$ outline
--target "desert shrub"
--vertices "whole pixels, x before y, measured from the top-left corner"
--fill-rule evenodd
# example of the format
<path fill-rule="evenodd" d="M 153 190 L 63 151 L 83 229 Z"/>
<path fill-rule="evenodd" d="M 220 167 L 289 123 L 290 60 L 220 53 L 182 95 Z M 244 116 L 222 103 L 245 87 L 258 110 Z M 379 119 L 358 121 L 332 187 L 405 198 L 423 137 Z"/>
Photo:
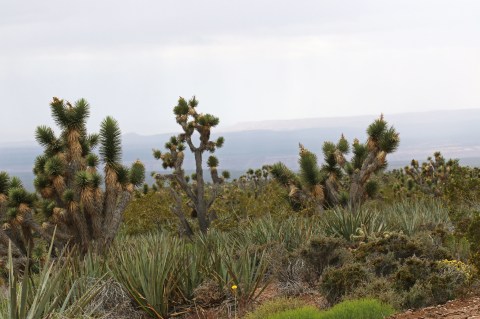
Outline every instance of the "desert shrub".
<path fill-rule="evenodd" d="M 301 251 L 301 255 L 308 265 L 317 275 L 321 275 L 326 268 L 330 266 L 339 266 L 349 259 L 350 252 L 345 248 L 346 244 L 345 240 L 338 238 L 321 236 L 311 240 L 307 247 Z"/>
<path fill-rule="evenodd" d="M 479 271 L 480 269 L 480 213 L 477 213 L 472 219 L 468 228 L 467 234 L 467 238 L 470 243 L 471 251 L 471 263 L 476 266 Z"/>
<path fill-rule="evenodd" d="M 296 296 L 301 294 L 305 292 L 308 288 L 306 283 L 309 279 L 309 270 L 306 265 L 304 260 L 300 258 L 293 258 L 287 260 L 280 268 L 279 266 L 275 276 L 278 281 L 278 286 L 281 293 L 286 296 Z"/>
<path fill-rule="evenodd" d="M 310 306 L 306 306 L 294 309 L 287 310 L 282 312 L 278 312 L 272 315 L 263 317 L 269 319 L 303 319 L 301 318 L 310 319 L 348 319 L 352 318 L 361 319 L 379 319 L 384 318 L 394 313 L 395 311 L 392 307 L 377 300 L 373 299 L 362 299 L 360 300 L 351 300 L 340 303 L 328 310 L 322 311 Z"/>
<path fill-rule="evenodd" d="M 448 250 L 444 247 L 442 245 L 441 239 L 437 238 L 433 232 L 422 232 L 410 237 L 400 233 L 386 233 L 383 237 L 372 240 L 364 245 L 360 245 L 358 249 L 355 253 L 357 259 L 364 260 L 371 255 L 385 254 L 392 253 L 396 260 L 402 260 L 414 256 L 419 256 L 434 260 L 446 259 L 450 259 L 451 255 Z"/>
<path fill-rule="evenodd" d="M 356 257 L 360 259 L 364 259 L 371 254 L 385 254 L 392 253 L 396 259 L 402 259 L 407 258 L 411 256 L 417 255 L 422 255 L 424 252 L 423 248 L 418 245 L 407 236 L 399 233 L 392 233 L 386 235 L 382 238 L 372 241 L 360 246 L 356 253 Z"/>
<path fill-rule="evenodd" d="M 373 298 L 378 300 L 386 304 L 390 305 L 396 309 L 402 309 L 402 299 L 398 296 L 402 296 L 392 287 L 391 281 L 387 278 L 383 277 L 376 277 L 371 280 L 363 283 L 350 293 L 346 295 L 343 299 L 348 300 L 352 300 L 369 298 Z"/>
<path fill-rule="evenodd" d="M 332 304 L 338 302 L 344 295 L 352 292 L 363 283 L 370 280 L 372 275 L 364 265 L 357 263 L 351 263 L 338 268 L 330 267 L 325 270 L 321 278 L 320 289 L 324 294 L 328 302 Z"/>
<path fill-rule="evenodd" d="M 265 317 L 267 319 L 314 319 L 319 318 L 320 313 L 318 309 L 312 306 L 304 306 L 302 307 L 288 310 L 280 312 L 278 312 L 272 315 Z"/>
<path fill-rule="evenodd" d="M 286 312 L 284 311 L 300 308 L 305 306 L 305 302 L 299 299 L 291 298 L 277 298 L 266 302 L 256 308 L 253 312 L 249 313 L 245 316 L 245 319 L 264 319 L 281 312 Z"/>
<path fill-rule="evenodd" d="M 386 254 L 374 254 L 366 258 L 366 262 L 371 266 L 377 276 L 387 276 L 395 272 L 398 268 L 400 264 L 398 260 L 397 261 L 393 252 L 389 252 Z"/>
<path fill-rule="evenodd" d="M 433 262 L 413 256 L 406 259 L 404 263 L 398 270 L 394 275 L 394 285 L 396 289 L 400 291 L 404 290 L 408 290 L 414 286 L 417 281 L 423 280 L 429 276 L 435 266 Z"/>
<path fill-rule="evenodd" d="M 356 212 L 343 208 L 335 208 L 324 213 L 321 225 L 327 235 L 343 238 L 348 241 L 360 240 L 364 240 L 369 237 L 379 234 L 387 230 L 387 226 L 382 215 L 376 210 L 365 208 L 363 208 Z"/>
<path fill-rule="evenodd" d="M 390 305 L 386 304 L 374 299 L 361 299 L 359 300 L 353 300 L 345 301 L 336 305 L 330 309 L 321 313 L 318 317 L 320 319 L 347 319 L 351 318 L 362 319 L 379 319 L 384 318 L 396 312 Z"/>
<path fill-rule="evenodd" d="M 403 308 L 415 309 L 427 306 L 433 304 L 433 298 L 431 292 L 432 290 L 430 286 L 426 283 L 417 282 L 410 290 L 404 292 L 403 299 Z"/>
<path fill-rule="evenodd" d="M 171 203 L 168 194 L 165 190 L 161 190 L 158 192 L 150 192 L 141 197 L 136 198 L 131 201 L 127 207 L 124 214 L 124 221 L 122 225 L 122 232 L 129 235 L 146 233 L 148 232 L 157 231 L 163 228 L 168 230 L 172 230 L 176 229 L 176 217 L 171 212 L 169 207 Z"/>
<path fill-rule="evenodd" d="M 407 259 L 394 276 L 394 286 L 400 293 L 404 292 L 404 297 L 403 306 L 410 308 L 417 308 L 444 303 L 459 296 L 468 285 L 471 268 L 461 262 L 445 260 L 436 262 L 415 257 L 412 257 Z"/>

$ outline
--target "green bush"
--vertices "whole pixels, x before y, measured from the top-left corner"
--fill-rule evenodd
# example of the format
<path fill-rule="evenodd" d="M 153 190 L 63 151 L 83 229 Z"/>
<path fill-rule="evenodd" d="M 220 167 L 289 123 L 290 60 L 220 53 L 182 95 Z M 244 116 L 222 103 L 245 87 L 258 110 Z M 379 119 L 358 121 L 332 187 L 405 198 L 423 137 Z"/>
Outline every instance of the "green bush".
<path fill-rule="evenodd" d="M 382 303 L 377 300 L 373 299 L 361 299 L 359 300 L 353 300 L 345 301 L 336 305 L 332 308 L 320 314 L 319 319 L 348 319 L 352 318 L 359 319 L 379 319 L 384 318 L 396 312 L 390 305 Z"/>
<path fill-rule="evenodd" d="M 299 299 L 285 298 L 278 298 L 266 302 L 257 307 L 254 312 L 248 313 L 245 317 L 245 319 L 264 319 L 277 313 L 283 312 L 303 307 L 305 306 L 305 302 Z"/>
<path fill-rule="evenodd" d="M 400 291 L 404 290 L 408 290 L 414 286 L 417 281 L 426 280 L 424 279 L 428 278 L 435 266 L 435 263 L 428 260 L 423 259 L 413 256 L 414 257 L 407 258 L 404 263 L 398 270 L 394 275 L 394 285 L 396 289 Z"/>
<path fill-rule="evenodd" d="M 264 317 L 267 319 L 343 319 L 349 319 L 353 318 L 358 319 L 381 319 L 386 317 L 395 313 L 394 309 L 390 306 L 373 299 L 362 299 L 360 300 L 352 300 L 343 302 L 326 311 L 322 311 L 310 306 L 305 306 L 300 308 L 288 310 Z"/>
<path fill-rule="evenodd" d="M 378 300 L 384 303 L 392 306 L 396 309 L 402 309 L 403 304 L 402 295 L 397 292 L 392 286 L 391 282 L 388 278 L 382 277 L 377 277 L 367 282 L 364 282 L 353 291 L 345 296 L 343 300 L 353 300 L 369 298 L 373 298 Z"/>
<path fill-rule="evenodd" d="M 177 219 L 171 212 L 169 207 L 171 203 L 168 194 L 165 190 L 161 190 L 158 192 L 150 192 L 145 195 L 132 200 L 127 207 L 124 213 L 124 221 L 122 225 L 122 232 L 129 235 L 146 233 L 159 230 L 165 228 L 168 230 L 176 230 Z"/>
<path fill-rule="evenodd" d="M 358 286 L 369 281 L 371 277 L 371 273 L 366 269 L 364 265 L 357 263 L 351 263 L 338 268 L 327 268 L 322 275 L 320 287 L 326 298 L 329 303 L 333 304 L 339 301 L 343 295 L 353 292 Z"/>
<path fill-rule="evenodd" d="M 307 247 L 301 251 L 301 255 L 308 265 L 317 275 L 321 275 L 326 268 L 333 265 L 334 267 L 341 266 L 345 261 L 349 259 L 350 252 L 345 248 L 347 243 L 344 239 L 324 236 L 321 236 L 311 240 Z"/>

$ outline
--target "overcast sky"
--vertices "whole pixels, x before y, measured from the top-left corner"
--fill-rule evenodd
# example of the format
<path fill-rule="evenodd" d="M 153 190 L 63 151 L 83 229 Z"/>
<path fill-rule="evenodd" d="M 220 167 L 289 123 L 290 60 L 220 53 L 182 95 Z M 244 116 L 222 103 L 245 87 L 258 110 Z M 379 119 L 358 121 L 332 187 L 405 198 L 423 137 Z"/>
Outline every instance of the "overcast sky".
<path fill-rule="evenodd" d="M 0 0 L 0 142 L 24 140 L 32 140 L 35 127 L 41 124 L 51 124 L 48 103 L 54 95 L 72 102 L 83 96 L 91 103 L 90 129 L 96 131 L 101 120 L 109 114 L 119 120 L 123 133 L 153 134 L 177 130 L 172 110 L 179 96 L 189 97 L 195 94 L 200 102 L 199 111 L 220 116 L 220 129 L 242 121 L 337 116 L 480 107 L 480 1 L 443 0 L 349 0 L 170 0 L 80 0 L 76 1 L 56 0 Z"/>

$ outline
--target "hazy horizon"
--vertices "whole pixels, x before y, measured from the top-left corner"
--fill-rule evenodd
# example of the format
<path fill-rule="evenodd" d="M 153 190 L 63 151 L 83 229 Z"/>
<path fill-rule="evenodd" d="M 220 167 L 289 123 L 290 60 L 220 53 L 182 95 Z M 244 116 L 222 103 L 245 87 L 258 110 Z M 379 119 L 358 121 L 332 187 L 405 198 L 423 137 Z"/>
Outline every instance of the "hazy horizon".
<path fill-rule="evenodd" d="M 399 113 L 404 112 L 480 108 L 480 35 L 480 2 L 471 0 L 448 1 L 444 0 L 398 0 L 385 2 L 380 0 L 301 0 L 293 2 L 281 0 L 207 0 L 203 1 L 183 0 L 169 3 L 148 0 L 67 2 L 59 0 L 27 1 L 4 1 L 0 3 L 0 95 L 2 114 L 9 119 L 0 125 L 0 142 L 31 140 L 38 125 L 53 125 L 48 105 L 54 95 L 72 102 L 84 96 L 91 104 L 91 118 L 87 128 L 96 132 L 102 119 L 110 114 L 118 120 L 123 131 L 147 135 L 178 130 L 171 110 L 180 95 L 187 98 L 196 95 L 200 102 L 199 111 L 219 116 L 222 127 L 230 127 L 240 122 Z"/>

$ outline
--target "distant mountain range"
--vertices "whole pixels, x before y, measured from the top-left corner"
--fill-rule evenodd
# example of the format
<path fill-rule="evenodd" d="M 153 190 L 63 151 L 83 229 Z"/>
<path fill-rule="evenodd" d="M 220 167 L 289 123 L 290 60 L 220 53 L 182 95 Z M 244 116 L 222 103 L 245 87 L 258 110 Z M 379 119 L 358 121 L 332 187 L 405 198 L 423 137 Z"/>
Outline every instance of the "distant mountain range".
<path fill-rule="evenodd" d="M 280 161 L 293 169 L 298 169 L 298 144 L 302 143 L 305 147 L 318 154 L 321 160 L 321 149 L 324 141 L 337 141 L 342 132 L 350 142 L 355 138 L 366 140 L 366 128 L 377 116 L 356 116 L 351 117 L 323 118 L 240 123 L 234 126 L 213 131 L 212 136 L 225 136 L 225 145 L 216 154 L 220 161 L 220 168 L 230 170 L 233 176 L 238 176 L 249 168 L 258 168 L 265 164 L 270 164 Z M 480 166 L 480 109 L 410 113 L 388 115 L 384 118 L 400 132 L 401 143 L 397 152 L 388 157 L 391 168 L 406 165 L 412 158 L 423 160 L 437 150 L 441 151 L 447 158 L 459 158 L 465 165 Z M 0 144 L 0 169 L 22 178 L 26 186 L 30 186 L 33 177 L 31 171 L 34 159 L 43 150 L 33 142 Z M 147 171 L 162 171 L 160 163 L 152 158 L 152 148 L 162 149 L 165 143 L 173 133 L 144 136 L 133 133 L 123 135 L 123 158 L 125 163 L 130 163 L 140 158 L 146 165 Z M 186 155 L 185 167 L 188 171 L 194 168 L 194 162 L 191 156 Z"/>

